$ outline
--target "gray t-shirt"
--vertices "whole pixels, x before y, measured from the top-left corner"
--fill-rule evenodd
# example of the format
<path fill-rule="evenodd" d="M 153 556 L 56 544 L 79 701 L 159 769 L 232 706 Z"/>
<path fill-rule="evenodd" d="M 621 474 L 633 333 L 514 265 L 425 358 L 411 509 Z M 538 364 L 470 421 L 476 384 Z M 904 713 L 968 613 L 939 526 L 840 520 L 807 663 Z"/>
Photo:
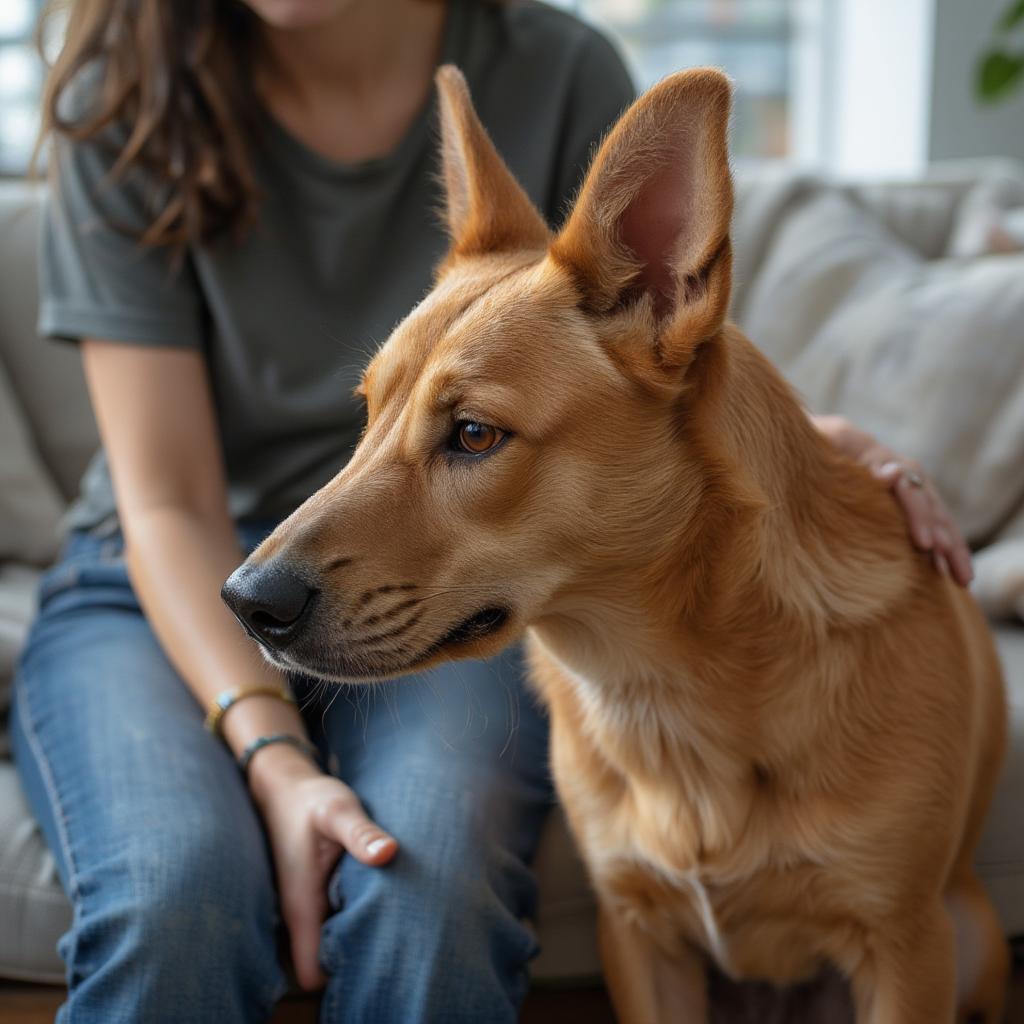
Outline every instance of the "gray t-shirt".
<path fill-rule="evenodd" d="M 254 160 L 263 198 L 258 224 L 240 242 L 190 247 L 184 262 L 174 266 L 165 250 L 144 249 L 120 228 L 144 226 L 153 195 L 141 172 L 110 182 L 111 151 L 93 143 L 60 143 L 58 185 L 43 222 L 40 332 L 72 341 L 88 335 L 133 344 L 201 349 L 208 361 L 224 452 L 233 517 L 283 517 L 334 475 L 348 459 L 362 426 L 362 409 L 351 394 L 372 351 L 429 288 L 433 267 L 447 246 L 439 209 L 436 103 L 433 98 L 395 150 L 384 158 L 345 166 L 318 156 L 265 113 L 265 138 Z M 458 64 L 467 77 L 479 115 L 514 174 L 553 224 L 562 218 L 597 140 L 634 95 L 630 79 L 615 51 L 599 34 L 566 14 L 534 2 L 492 5 L 471 0 L 450 0 L 441 61 Z M 88 528 L 117 518 L 107 463 L 101 450 L 90 464 L 67 525 Z"/>

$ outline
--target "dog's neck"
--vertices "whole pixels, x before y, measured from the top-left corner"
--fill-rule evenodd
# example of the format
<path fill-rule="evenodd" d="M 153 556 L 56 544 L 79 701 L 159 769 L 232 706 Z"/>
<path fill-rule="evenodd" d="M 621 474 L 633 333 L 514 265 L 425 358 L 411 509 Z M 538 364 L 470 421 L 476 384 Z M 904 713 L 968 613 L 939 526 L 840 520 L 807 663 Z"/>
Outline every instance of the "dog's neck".
<path fill-rule="evenodd" d="M 894 503 L 881 484 L 837 454 L 815 428 L 778 374 L 736 328 L 728 327 L 707 351 L 708 365 L 690 370 L 705 375 L 695 386 L 700 398 L 688 406 L 678 468 L 678 493 L 692 510 L 688 516 L 667 502 L 636 510 L 649 540 L 642 561 L 615 569 L 604 563 L 574 581 L 534 627 L 541 644 L 587 688 L 588 700 L 622 711 L 654 700 L 661 714 L 671 693 L 690 729 L 703 724 L 740 748 L 751 744 L 758 720 L 794 699 L 794 687 L 814 684 L 786 672 L 792 658 L 806 666 L 810 651 L 822 651 L 847 631 L 869 628 L 905 597 L 919 570 Z M 708 721 L 706 708 L 722 706 L 723 698 L 735 714 L 730 723 Z M 631 728 L 627 714 L 618 714 L 623 728 Z"/>

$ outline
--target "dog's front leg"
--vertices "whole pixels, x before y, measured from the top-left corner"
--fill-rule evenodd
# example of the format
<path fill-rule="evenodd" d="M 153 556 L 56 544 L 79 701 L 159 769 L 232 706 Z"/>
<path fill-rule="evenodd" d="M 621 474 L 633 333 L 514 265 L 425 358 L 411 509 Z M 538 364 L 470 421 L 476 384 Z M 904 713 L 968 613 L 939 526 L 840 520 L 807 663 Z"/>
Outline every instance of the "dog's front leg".
<path fill-rule="evenodd" d="M 999 1024 L 1003 1019 L 1010 969 L 1010 956 L 1000 920 L 991 901 L 971 866 L 967 865 L 952 878 L 946 894 L 946 905 L 954 923 L 957 938 L 959 1021 L 979 1020 L 984 1024 Z"/>
<path fill-rule="evenodd" d="M 659 948 L 650 936 L 608 908 L 602 906 L 599 921 L 599 936 L 604 973 L 619 1024 L 705 1024 L 707 1017 L 706 961 L 697 950 L 680 944 L 679 955 L 670 957 Z"/>
<path fill-rule="evenodd" d="M 944 906 L 938 904 L 926 913 L 917 916 L 911 921 L 891 922 L 885 929 L 868 937 L 869 947 L 860 965 L 853 971 L 851 980 L 855 1003 L 857 1024 L 954 1024 L 956 1011 L 956 946 L 953 924 Z"/>

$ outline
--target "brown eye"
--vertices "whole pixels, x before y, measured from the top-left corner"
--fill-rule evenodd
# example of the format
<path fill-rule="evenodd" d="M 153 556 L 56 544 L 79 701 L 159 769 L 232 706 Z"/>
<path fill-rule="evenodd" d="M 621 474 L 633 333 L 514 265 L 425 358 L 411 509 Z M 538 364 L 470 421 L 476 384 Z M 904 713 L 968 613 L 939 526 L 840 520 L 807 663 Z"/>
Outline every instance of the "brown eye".
<path fill-rule="evenodd" d="M 474 455 L 480 455 L 494 448 L 506 435 L 504 431 L 489 425 L 473 421 L 464 421 L 456 425 L 454 436 L 455 448 L 463 452 Z"/>

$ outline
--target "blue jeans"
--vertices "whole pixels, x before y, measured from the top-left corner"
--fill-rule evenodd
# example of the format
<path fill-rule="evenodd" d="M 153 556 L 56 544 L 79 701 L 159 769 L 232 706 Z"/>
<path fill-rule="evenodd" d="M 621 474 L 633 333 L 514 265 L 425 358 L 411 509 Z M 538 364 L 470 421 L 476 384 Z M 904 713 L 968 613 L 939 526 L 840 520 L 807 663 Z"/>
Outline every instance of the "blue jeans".
<path fill-rule="evenodd" d="M 12 729 L 16 759 L 28 798 L 55 856 L 74 910 L 72 926 L 59 943 L 70 991 L 57 1019 L 64 1022 L 253 1022 L 267 1019 L 287 985 L 277 952 L 280 935 L 272 868 L 262 826 L 228 749 L 204 731 L 202 710 L 166 658 L 138 604 L 127 577 L 120 533 L 73 532 L 57 565 L 42 578 L 39 610 L 16 676 Z M 294 679 L 310 735 L 328 755 L 331 770 L 355 789 L 372 817 L 401 843 L 398 858 L 381 870 L 343 856 L 329 883 L 330 914 L 322 929 L 320 958 L 328 979 L 321 1012 L 324 1022 L 499 1022 L 516 1020 L 536 942 L 523 922 L 535 905 L 535 883 L 528 867 L 552 796 L 547 769 L 547 722 L 523 687 L 520 656 L 514 652 L 485 663 L 459 663 L 413 679 L 362 689 L 318 688 Z M 240 526 L 244 547 L 250 551 L 273 524 Z"/>

